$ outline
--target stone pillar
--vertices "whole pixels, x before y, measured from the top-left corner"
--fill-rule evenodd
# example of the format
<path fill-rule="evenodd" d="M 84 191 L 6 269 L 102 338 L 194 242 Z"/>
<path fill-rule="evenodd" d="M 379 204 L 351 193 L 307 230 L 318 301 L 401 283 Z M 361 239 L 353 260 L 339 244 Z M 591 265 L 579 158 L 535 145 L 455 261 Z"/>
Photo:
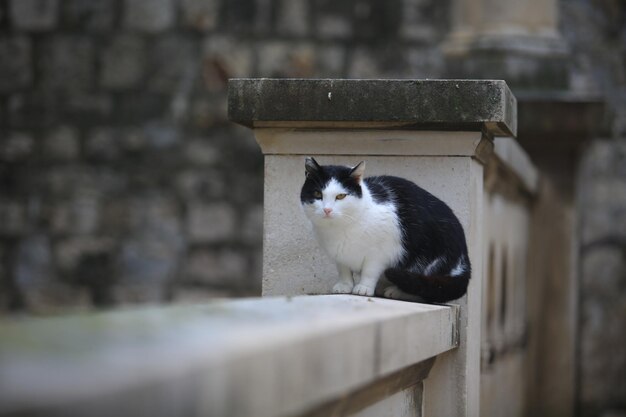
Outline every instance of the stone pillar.
<path fill-rule="evenodd" d="M 559 49 L 564 46 L 557 29 L 557 2 L 553 0 L 521 0 L 517 1 L 509 0 L 458 0 L 453 3 L 452 29 L 445 45 L 446 52 L 453 54 L 461 54 L 477 48 L 500 47 L 507 50 L 516 47 L 531 52 Z"/>
<path fill-rule="evenodd" d="M 405 177 L 438 196 L 454 210 L 466 232 L 473 272 L 468 294 L 457 302 L 460 306 L 460 347 L 439 357 L 424 387 L 424 415 L 479 416 L 479 389 L 481 294 L 484 256 L 483 229 L 483 164 L 493 149 L 493 135 L 514 136 L 516 131 L 516 100 L 503 81 L 419 80 L 344 80 L 236 79 L 229 82 L 229 116 L 231 120 L 252 128 L 265 157 L 264 246 L 263 295 L 290 295 L 329 293 L 337 275 L 333 262 L 319 249 L 300 207 L 299 194 L 304 178 L 304 157 L 313 155 L 320 163 L 354 165 L 363 159 L 367 161 L 366 175 L 387 174 Z"/>
<path fill-rule="evenodd" d="M 564 61 L 567 51 L 566 45 L 558 32 L 557 0 L 457 0 L 452 3 L 452 28 L 443 45 L 443 49 L 448 59 L 448 72 L 451 77 L 505 78 L 514 90 L 519 87 L 530 88 L 565 87 L 568 80 Z"/>

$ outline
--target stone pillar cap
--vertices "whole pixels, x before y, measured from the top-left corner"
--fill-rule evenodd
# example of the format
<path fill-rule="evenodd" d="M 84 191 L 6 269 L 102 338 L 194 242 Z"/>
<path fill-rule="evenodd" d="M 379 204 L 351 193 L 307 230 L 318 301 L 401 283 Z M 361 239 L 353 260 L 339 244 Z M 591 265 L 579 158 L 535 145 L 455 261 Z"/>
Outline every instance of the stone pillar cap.
<path fill-rule="evenodd" d="M 228 114 L 231 121 L 252 128 L 262 127 L 359 129 L 364 128 L 389 129 L 463 131 L 483 131 L 494 136 L 515 136 L 517 132 L 517 118 L 516 99 L 504 80 L 443 80 L 383 79 L 293 79 L 241 78 L 229 80 Z"/>

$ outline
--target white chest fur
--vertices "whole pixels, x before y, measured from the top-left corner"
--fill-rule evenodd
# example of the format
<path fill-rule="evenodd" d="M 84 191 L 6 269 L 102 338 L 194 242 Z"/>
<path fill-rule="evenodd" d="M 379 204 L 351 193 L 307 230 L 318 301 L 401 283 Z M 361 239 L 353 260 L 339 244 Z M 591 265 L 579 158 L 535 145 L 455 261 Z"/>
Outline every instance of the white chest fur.
<path fill-rule="evenodd" d="M 339 265 L 343 265 L 358 273 L 362 271 L 365 264 L 376 264 L 381 271 L 395 264 L 403 256 L 402 235 L 397 219 L 394 206 L 390 204 L 378 204 L 373 201 L 370 194 L 364 186 L 363 196 L 347 215 L 333 219 L 320 219 L 313 221 L 315 233 L 321 246 Z"/>

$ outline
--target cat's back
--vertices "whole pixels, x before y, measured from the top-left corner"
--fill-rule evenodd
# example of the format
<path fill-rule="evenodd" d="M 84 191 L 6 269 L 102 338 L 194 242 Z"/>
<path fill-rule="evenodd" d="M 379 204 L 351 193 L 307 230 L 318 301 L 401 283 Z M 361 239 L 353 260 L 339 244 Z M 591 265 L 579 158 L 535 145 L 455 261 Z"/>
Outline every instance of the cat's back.
<path fill-rule="evenodd" d="M 414 183 L 404 178 L 386 175 L 367 177 L 364 181 L 374 201 L 381 204 L 388 203 L 399 203 L 415 201 L 427 199 L 437 199 L 434 196 Z"/>
<path fill-rule="evenodd" d="M 440 221 L 444 223 L 458 224 L 458 220 L 448 205 L 432 194 L 411 181 L 400 177 L 385 175 L 380 176 L 367 177 L 364 181 L 374 201 L 379 204 L 391 204 L 395 206 L 397 214 L 400 218 L 401 222 L 406 224 L 415 223 L 418 218 L 420 222 L 427 221 Z"/>

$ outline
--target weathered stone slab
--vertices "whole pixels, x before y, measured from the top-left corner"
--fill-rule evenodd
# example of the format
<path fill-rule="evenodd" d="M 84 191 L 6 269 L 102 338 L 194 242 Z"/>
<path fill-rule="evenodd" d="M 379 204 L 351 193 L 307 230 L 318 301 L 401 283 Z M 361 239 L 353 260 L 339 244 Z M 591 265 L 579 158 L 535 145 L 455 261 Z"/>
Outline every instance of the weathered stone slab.
<path fill-rule="evenodd" d="M 231 121 L 250 127 L 352 128 L 367 127 L 390 128 L 398 129 L 484 131 L 501 136 L 515 136 L 517 131 L 516 100 L 504 81 L 498 80 L 392 80 L 306 79 L 230 79 L 229 84 L 229 117 Z"/>
<path fill-rule="evenodd" d="M 423 379 L 431 364 L 415 368 L 417 364 L 456 347 L 458 343 L 457 308 L 345 295 L 220 301 L 204 305 L 146 309 L 67 317 L 0 322 L 0 414 L 97 416 L 102 415 L 140 415 L 163 416 L 178 415 L 245 416 L 272 416 L 301 415 L 322 405 L 344 400 L 351 394 L 383 398 Z M 401 337 L 385 340 L 389 336 L 406 333 L 409 328 L 419 343 Z M 408 375 L 394 374 L 411 366 L 414 381 L 402 381 Z"/>

